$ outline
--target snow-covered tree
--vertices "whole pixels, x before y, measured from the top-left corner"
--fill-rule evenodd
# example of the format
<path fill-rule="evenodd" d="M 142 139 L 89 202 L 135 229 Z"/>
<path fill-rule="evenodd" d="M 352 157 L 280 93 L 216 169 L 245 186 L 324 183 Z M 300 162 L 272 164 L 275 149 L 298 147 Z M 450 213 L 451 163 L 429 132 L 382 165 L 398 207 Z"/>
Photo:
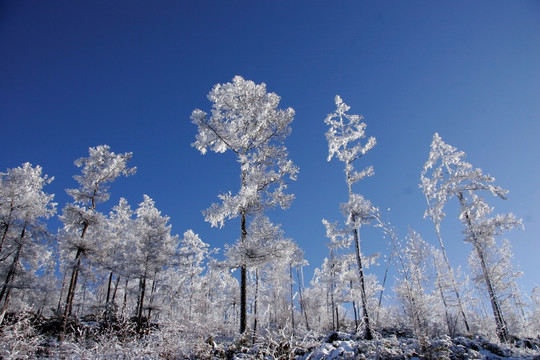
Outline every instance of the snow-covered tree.
<path fill-rule="evenodd" d="M 144 194 L 144 199 L 135 212 L 136 214 L 136 252 L 133 259 L 137 266 L 136 274 L 139 280 L 139 291 L 137 307 L 137 318 L 138 330 L 141 329 L 143 318 L 144 302 L 147 295 L 147 283 L 152 280 L 151 297 L 155 291 L 156 277 L 158 272 L 171 262 L 176 253 L 176 249 L 178 244 L 178 237 L 171 235 L 171 225 L 168 224 L 169 220 L 168 216 L 162 216 L 160 211 L 156 208 L 153 200 L 148 196 Z"/>
<path fill-rule="evenodd" d="M 132 153 L 116 154 L 110 151 L 110 147 L 106 145 L 89 148 L 89 156 L 80 158 L 74 162 L 76 166 L 82 168 L 81 174 L 74 177 L 79 185 L 78 189 L 69 189 L 65 191 L 74 198 L 74 202 L 66 206 L 60 219 L 64 225 L 59 238 L 60 246 L 65 259 L 74 255 L 71 265 L 71 275 L 65 302 L 63 328 L 64 333 L 68 317 L 71 313 L 78 277 L 83 259 L 96 253 L 104 244 L 100 243 L 104 240 L 100 235 L 104 226 L 104 216 L 96 210 L 96 205 L 109 199 L 109 184 L 121 175 L 128 176 L 135 173 L 135 168 L 127 168 L 127 162 L 132 158 Z"/>
<path fill-rule="evenodd" d="M 2 322 L 8 307 L 13 289 L 18 281 L 17 287 L 22 288 L 30 286 L 32 275 L 48 262 L 50 251 L 47 245 L 47 233 L 45 225 L 41 221 L 54 215 L 56 211 L 56 203 L 52 202 L 54 195 L 48 194 L 43 191 L 43 187 L 54 179 L 43 174 L 40 166 L 33 167 L 30 163 L 26 163 L 19 167 L 10 169 L 5 173 L 0 173 L 0 225 L 1 231 L 0 252 L 0 274 L 3 281 L 0 292 L 0 324 Z"/>
<path fill-rule="evenodd" d="M 133 216 L 133 211 L 125 198 L 120 198 L 118 205 L 114 206 L 110 213 L 106 223 L 107 227 L 106 235 L 108 240 L 103 253 L 104 256 L 98 259 L 101 266 L 109 272 L 107 287 L 106 303 L 115 302 L 116 295 L 121 277 L 129 277 L 133 272 L 134 265 L 131 256 L 135 250 L 135 231 L 136 225 Z M 116 275 L 116 280 L 113 290 L 113 276 Z"/>
<path fill-rule="evenodd" d="M 363 310 L 362 319 L 365 329 L 365 339 L 372 339 L 372 332 L 370 318 L 368 311 L 364 270 L 360 245 L 360 226 L 369 223 L 376 218 L 378 211 L 371 203 L 362 196 L 353 192 L 352 185 L 364 178 L 374 174 L 372 166 L 368 167 L 359 172 L 354 169 L 354 162 L 365 155 L 376 143 L 375 137 L 370 137 L 364 145 L 360 141 L 366 137 L 365 132 L 366 125 L 363 121 L 363 117 L 346 113 L 351 108 L 344 103 L 340 96 L 335 96 L 335 102 L 337 110 L 326 117 L 325 122 L 329 127 L 326 136 L 329 148 L 328 162 L 335 156 L 344 163 L 345 178 L 349 197 L 348 202 L 342 205 L 342 211 L 347 218 L 347 224 L 353 236 L 360 286 L 362 306 Z"/>
<path fill-rule="evenodd" d="M 266 93 L 266 84 L 256 84 L 237 75 L 231 83 L 219 84 L 215 85 L 208 95 L 208 99 L 213 103 L 211 114 L 198 109 L 192 111 L 191 120 L 199 129 L 193 144 L 203 155 L 209 150 L 219 153 L 230 151 L 235 154 L 240 165 L 240 189 L 236 195 L 230 193 L 218 195 L 222 203 L 213 205 L 204 212 L 205 218 L 213 226 L 223 226 L 225 220 L 240 217 L 240 225 L 241 231 L 240 242 L 245 242 L 247 237 L 247 217 L 259 214 L 264 210 L 278 205 L 282 208 L 287 208 L 293 199 L 293 195 L 284 193 L 287 188 L 285 177 L 295 181 L 298 168 L 287 158 L 288 154 L 283 142 L 291 131 L 289 125 L 295 116 L 292 107 L 285 110 L 278 109 L 280 97 L 274 93 Z M 245 332 L 247 324 L 247 305 L 246 298 L 247 270 L 246 265 L 241 265 L 241 308 L 240 333 Z"/>
<path fill-rule="evenodd" d="M 421 237 L 416 231 L 410 229 L 405 246 L 397 252 L 395 259 L 399 276 L 397 283 L 395 286 L 395 291 L 405 310 L 405 313 L 413 327 L 415 334 L 417 338 L 428 335 L 431 325 L 434 313 L 435 306 L 433 297 L 430 290 L 430 285 L 432 282 L 430 278 L 432 261 L 431 262 L 432 253 L 431 248 Z"/>
<path fill-rule="evenodd" d="M 430 154 L 422 173 L 422 187 L 427 200 L 430 205 L 428 212 L 437 229 L 445 215 L 443 209 L 449 199 L 453 197 L 458 199 L 460 207 L 459 218 L 465 226 L 465 241 L 472 245 L 481 270 L 481 279 L 485 283 L 495 320 L 497 336 L 502 343 L 509 340 L 507 325 L 502 313 L 500 297 L 495 288 L 492 268 L 498 264 L 488 262 L 488 252 L 496 246 L 496 237 L 501 235 L 502 231 L 514 228 L 521 225 L 521 221 L 511 214 L 488 216 L 493 211 L 479 194 L 482 192 L 505 199 L 507 191 L 492 184 L 495 179 L 488 175 L 483 174 L 482 170 L 471 165 L 463 160 L 465 153 L 443 142 L 440 136 L 436 133 L 433 138 Z"/>
<path fill-rule="evenodd" d="M 212 252 L 208 249 L 209 245 L 201 240 L 199 236 L 190 229 L 184 232 L 184 236 L 180 241 L 180 247 L 178 251 L 178 255 L 179 259 L 177 264 L 183 274 L 183 280 L 181 285 L 186 288 L 185 292 L 189 300 L 189 318 L 193 318 L 193 301 L 196 296 L 197 289 L 200 279 L 198 278 L 204 269 L 204 263 Z"/>
<path fill-rule="evenodd" d="M 540 333 L 540 286 L 536 285 L 533 289 L 531 295 L 532 308 L 532 312 L 529 317 L 529 327 L 531 332 L 536 334 Z"/>

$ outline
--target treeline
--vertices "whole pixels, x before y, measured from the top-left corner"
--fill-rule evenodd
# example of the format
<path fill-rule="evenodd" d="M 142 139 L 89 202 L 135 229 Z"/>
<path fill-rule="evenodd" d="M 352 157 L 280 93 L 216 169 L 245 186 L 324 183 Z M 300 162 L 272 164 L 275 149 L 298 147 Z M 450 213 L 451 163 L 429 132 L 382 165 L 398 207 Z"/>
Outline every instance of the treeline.
<path fill-rule="evenodd" d="M 168 217 L 162 214 L 148 195 L 133 209 L 124 197 L 107 213 L 100 209 L 110 196 L 110 187 L 117 177 L 133 175 L 137 169 L 128 167 L 132 153 L 115 154 L 105 145 L 90 148 L 88 156 L 74 161 L 80 172 L 75 178 L 79 187 L 66 190 L 74 200 L 59 210 L 45 187 L 53 180 L 40 167 L 26 163 L 0 174 L 0 324 L 9 322 L 10 315 L 29 311 L 57 322 L 54 332 L 60 339 L 76 335 L 74 323 L 87 319 L 118 328 L 130 328 L 132 336 L 168 326 L 180 334 L 219 335 L 248 334 L 254 338 L 268 329 L 294 334 L 345 330 L 359 332 L 369 340 L 377 330 L 391 329 L 412 332 L 418 339 L 443 334 L 485 334 L 509 343 L 513 335 L 534 336 L 540 332 L 540 289 L 536 288 L 528 300 L 515 282 L 520 273 L 513 268 L 510 244 L 499 240 L 504 231 L 522 225 L 512 214 L 493 215 L 484 194 L 505 198 L 506 191 L 493 184 L 495 180 L 464 160 L 464 153 L 444 143 L 435 133 L 428 158 L 421 175 L 421 186 L 427 202 L 426 216 L 434 222 L 437 248 L 411 229 L 405 239 L 400 239 L 390 225 L 382 221 L 378 208 L 353 189 L 357 181 L 374 174 L 372 166 L 356 171 L 356 163 L 377 143 L 373 137 L 364 142 L 366 125 L 361 116 L 348 114 L 349 106 L 337 95 L 335 112 L 326 117 L 329 157 L 343 161 L 349 200 L 340 206 L 346 220 L 337 223 L 323 220 L 330 243 L 329 253 L 306 286 L 302 268 L 307 265 L 301 248 L 264 214 L 269 208 L 287 208 L 295 196 L 287 193 L 287 181 L 294 181 L 298 172 L 284 145 L 295 110 L 278 108 L 280 97 L 266 91 L 266 86 L 235 77 L 231 83 L 216 85 L 207 97 L 212 103 L 212 114 L 196 109 L 190 117 L 198 130 L 194 145 L 203 155 L 209 150 L 219 153 L 230 151 L 236 155 L 241 180 L 238 193 L 219 194 L 220 202 L 210 206 L 203 214 L 211 226 L 221 226 L 229 219 L 240 218 L 239 240 L 225 249 L 223 260 L 190 229 L 181 237 L 173 234 Z M 450 266 L 441 229 L 446 202 L 455 200 L 459 205 L 458 216 L 464 226 L 464 240 L 471 244 L 469 276 Z M 361 226 L 379 227 L 391 250 L 383 263 L 386 277 L 379 279 L 368 270 L 376 259 L 361 253 Z M 398 276 L 394 289 L 395 299 L 388 299 L 387 276 L 390 267 L 396 268 Z M 48 232 L 46 221 L 57 215 L 63 225 L 56 234 Z"/>

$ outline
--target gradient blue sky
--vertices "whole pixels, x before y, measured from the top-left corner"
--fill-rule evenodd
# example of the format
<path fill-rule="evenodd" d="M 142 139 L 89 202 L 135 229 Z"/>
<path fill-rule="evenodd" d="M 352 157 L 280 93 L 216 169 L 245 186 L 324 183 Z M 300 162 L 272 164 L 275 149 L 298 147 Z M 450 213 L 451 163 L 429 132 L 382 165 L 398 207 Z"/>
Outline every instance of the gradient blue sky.
<path fill-rule="evenodd" d="M 435 234 L 430 221 L 422 219 L 426 201 L 418 187 L 421 168 L 426 160 L 433 133 L 437 131 L 446 142 L 468 153 L 467 161 L 496 177 L 498 185 L 510 190 L 509 200 L 489 199 L 497 212 L 513 212 L 524 219 L 525 230 L 508 232 L 519 268 L 525 272 L 521 284 L 527 292 L 540 282 L 540 187 L 540 1 L 89 1 L 45 1 L 1 1 L 0 10 L 0 171 L 28 162 L 41 165 L 55 180 L 46 190 L 55 194 L 60 209 L 70 200 L 63 189 L 77 186 L 72 176 L 79 172 L 72 161 L 87 154 L 88 147 L 107 143 L 116 152 L 132 151 L 137 174 L 113 183 L 111 200 L 99 206 L 106 213 L 123 195 L 134 208 L 147 193 L 164 213 L 171 217 L 174 233 L 181 234 L 190 227 L 215 248 L 234 241 L 239 235 L 239 221 L 230 221 L 221 231 L 204 222 L 201 211 L 217 200 L 218 193 L 238 190 L 239 168 L 232 154 L 202 154 L 190 146 L 197 128 L 188 119 L 193 108 L 210 109 L 206 96 L 214 84 L 231 81 L 236 74 L 266 86 L 282 97 L 281 106 L 296 109 L 292 135 L 285 141 L 292 159 L 300 168 L 299 180 L 289 186 L 296 199 L 289 210 L 268 213 L 305 251 L 311 272 L 329 252 L 321 219 L 342 220 L 338 205 L 347 199 L 341 163 L 327 160 L 324 117 L 335 109 L 333 98 L 339 93 L 354 113 L 365 115 L 368 136 L 376 136 L 378 144 L 357 166 L 374 165 L 375 176 L 357 184 L 355 190 L 376 204 L 403 237 L 410 225 L 435 245 Z M 449 220 L 442 225 L 453 265 L 464 264 L 471 247 L 463 242 L 455 209 L 448 208 Z M 366 253 L 388 253 L 380 232 L 365 230 L 361 242 Z M 381 274 L 384 267 L 369 270 Z"/>

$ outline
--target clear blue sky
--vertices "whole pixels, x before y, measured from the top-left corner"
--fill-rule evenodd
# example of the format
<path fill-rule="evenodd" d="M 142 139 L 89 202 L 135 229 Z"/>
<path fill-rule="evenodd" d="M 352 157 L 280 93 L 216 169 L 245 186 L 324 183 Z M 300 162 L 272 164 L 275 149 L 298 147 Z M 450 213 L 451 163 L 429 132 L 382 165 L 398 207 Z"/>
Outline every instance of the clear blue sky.
<path fill-rule="evenodd" d="M 347 199 L 341 163 L 326 163 L 325 115 L 334 111 L 333 97 L 339 93 L 351 107 L 351 112 L 365 115 L 368 136 L 376 136 L 378 144 L 358 165 L 374 165 L 376 175 L 357 184 L 355 189 L 381 208 L 403 237 L 409 224 L 435 245 L 435 234 L 429 221 L 422 218 L 426 203 L 418 186 L 422 165 L 426 161 L 433 132 L 437 131 L 446 142 L 468 153 L 467 161 L 496 177 L 498 185 L 510 190 L 509 201 L 489 199 L 497 212 L 513 212 L 524 219 L 525 231 L 508 232 L 516 257 L 515 263 L 526 273 L 521 283 L 527 292 L 540 282 L 539 256 L 540 252 L 540 1 L 71 1 L 70 1 L 1 1 L 0 10 L 0 172 L 27 161 L 41 166 L 56 179 L 46 190 L 55 194 L 60 209 L 70 200 L 63 189 L 77 186 L 72 176 L 79 172 L 72 161 L 87 154 L 88 147 L 107 143 L 116 152 L 133 151 L 137 175 L 113 183 L 111 200 L 99 206 L 106 213 L 123 195 L 134 208 L 147 193 L 163 213 L 170 216 L 175 234 L 191 228 L 205 241 L 218 248 L 239 238 L 239 221 L 230 221 L 223 230 L 211 229 L 200 213 L 215 201 L 219 192 L 238 190 L 239 168 L 231 154 L 201 154 L 191 146 L 197 129 L 188 119 L 193 108 L 210 109 L 206 95 L 214 84 L 231 81 L 236 74 L 266 86 L 282 97 L 282 106 L 296 109 L 292 135 L 286 141 L 292 159 L 300 168 L 299 180 L 289 188 L 297 197 L 290 209 L 269 214 L 304 250 L 313 270 L 328 253 L 322 219 L 342 220 L 338 205 Z M 448 210 L 450 220 L 442 225 L 453 265 L 463 264 L 471 248 L 462 242 L 455 211 Z M 364 231 L 361 243 L 366 253 L 388 252 L 378 232 Z"/>

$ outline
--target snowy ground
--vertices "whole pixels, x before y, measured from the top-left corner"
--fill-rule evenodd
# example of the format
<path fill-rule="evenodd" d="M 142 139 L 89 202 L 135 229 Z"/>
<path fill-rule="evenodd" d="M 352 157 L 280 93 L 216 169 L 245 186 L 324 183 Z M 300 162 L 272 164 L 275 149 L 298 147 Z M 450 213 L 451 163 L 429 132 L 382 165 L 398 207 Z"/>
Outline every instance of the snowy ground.
<path fill-rule="evenodd" d="M 344 359 L 487 359 L 540 359 L 540 336 L 534 339 L 515 339 L 512 344 L 498 344 L 491 342 L 480 336 L 451 338 L 447 336 L 433 339 L 416 339 L 401 333 L 375 333 L 375 339 L 368 341 L 349 333 L 335 332 L 325 336 L 312 333 L 294 337 L 285 331 L 267 332 L 254 339 L 250 336 L 222 338 L 207 337 L 183 331 L 176 327 L 156 329 L 143 336 L 121 332 L 99 333 L 85 330 L 78 333 L 71 333 L 61 345 L 52 333 L 44 333 L 25 320 L 0 328 L 0 359 L 95 359 L 108 360 L 119 359 L 136 360 L 149 359 L 278 359 L 321 360 Z M 94 324 L 87 323 L 87 330 L 98 327 Z"/>
<path fill-rule="evenodd" d="M 448 336 L 444 336 L 438 339 L 427 339 L 422 342 L 411 338 L 398 338 L 394 335 L 370 341 L 362 340 L 354 340 L 349 334 L 339 334 L 338 339 L 331 342 L 327 342 L 303 355 L 297 358 L 302 360 L 359 359 L 491 359 L 540 359 L 540 340 L 534 340 L 519 341 L 512 347 L 502 346 L 492 343 L 480 337 L 469 338 L 459 337 L 452 339 Z"/>

